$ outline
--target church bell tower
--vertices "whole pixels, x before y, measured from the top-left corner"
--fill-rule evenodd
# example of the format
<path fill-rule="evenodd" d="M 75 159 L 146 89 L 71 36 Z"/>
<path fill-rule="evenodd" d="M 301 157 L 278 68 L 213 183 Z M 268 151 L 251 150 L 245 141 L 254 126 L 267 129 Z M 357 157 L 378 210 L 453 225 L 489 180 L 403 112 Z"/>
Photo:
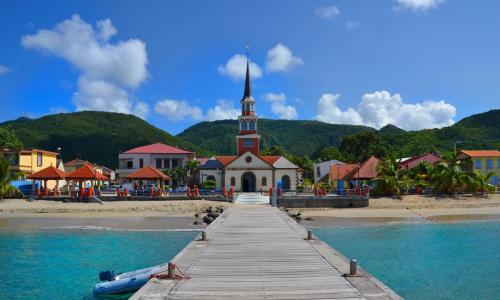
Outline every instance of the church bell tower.
<path fill-rule="evenodd" d="M 240 101 L 242 113 L 238 118 L 239 124 L 239 133 L 236 137 L 237 147 L 237 155 L 239 156 L 249 151 L 258 156 L 259 156 L 260 137 L 257 133 L 257 124 L 258 118 L 255 114 L 255 101 L 251 94 L 249 62 L 247 60 L 245 87 L 244 94 L 242 100 Z"/>

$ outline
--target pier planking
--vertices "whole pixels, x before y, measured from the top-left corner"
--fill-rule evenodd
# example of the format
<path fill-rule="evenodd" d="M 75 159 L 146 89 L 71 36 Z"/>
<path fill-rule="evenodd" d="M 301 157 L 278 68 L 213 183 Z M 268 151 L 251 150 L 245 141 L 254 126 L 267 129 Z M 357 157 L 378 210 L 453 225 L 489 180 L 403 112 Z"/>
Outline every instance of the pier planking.
<path fill-rule="evenodd" d="M 278 209 L 260 205 L 253 206 L 232 207 L 207 228 L 208 241 L 194 241 L 174 258 L 175 263 L 191 278 L 186 280 L 165 280 L 153 279 L 133 296 L 131 300 L 174 299 L 348 299 L 400 299 L 398 295 L 361 269 L 359 277 L 345 277 L 341 275 L 348 270 L 348 263 L 340 253 L 318 240 L 306 241 L 306 230 Z"/>

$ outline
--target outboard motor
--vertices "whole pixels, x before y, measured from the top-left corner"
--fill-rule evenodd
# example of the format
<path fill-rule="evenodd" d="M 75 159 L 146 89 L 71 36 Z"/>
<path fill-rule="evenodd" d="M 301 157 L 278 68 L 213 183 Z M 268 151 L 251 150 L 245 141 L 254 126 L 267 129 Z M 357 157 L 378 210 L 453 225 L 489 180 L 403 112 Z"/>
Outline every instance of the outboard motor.
<path fill-rule="evenodd" d="M 115 276 L 114 271 L 110 270 L 106 270 L 108 271 L 103 271 L 99 273 L 99 277 L 100 281 L 111 281 L 115 280 Z"/>

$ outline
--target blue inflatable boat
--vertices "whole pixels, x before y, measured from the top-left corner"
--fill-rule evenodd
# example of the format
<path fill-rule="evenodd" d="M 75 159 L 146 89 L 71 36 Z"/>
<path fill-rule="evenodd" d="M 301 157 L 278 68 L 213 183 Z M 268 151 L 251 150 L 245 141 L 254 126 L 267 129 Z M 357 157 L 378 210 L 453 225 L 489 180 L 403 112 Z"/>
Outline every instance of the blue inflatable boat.
<path fill-rule="evenodd" d="M 104 271 L 99 273 L 100 281 L 106 281 L 95 285 L 93 293 L 97 295 L 111 295 L 129 293 L 139 289 L 148 282 L 152 275 L 168 270 L 168 264 L 160 265 L 128 272 L 119 274 L 120 275 L 115 276 L 113 271 Z"/>

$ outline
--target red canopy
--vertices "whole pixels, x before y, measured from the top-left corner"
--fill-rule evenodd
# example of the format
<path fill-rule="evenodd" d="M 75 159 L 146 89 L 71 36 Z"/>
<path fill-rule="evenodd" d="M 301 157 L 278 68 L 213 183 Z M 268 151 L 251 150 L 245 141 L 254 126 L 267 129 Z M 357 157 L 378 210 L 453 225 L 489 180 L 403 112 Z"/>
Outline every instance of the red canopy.
<path fill-rule="evenodd" d="M 61 180 L 66 178 L 67 174 L 59 169 L 56 168 L 52 166 L 43 169 L 27 176 L 28 179 L 43 180 Z"/>
<path fill-rule="evenodd" d="M 108 178 L 100 173 L 96 171 L 96 169 L 88 164 L 85 164 L 85 165 L 78 169 L 66 175 L 66 179 L 71 180 L 107 180 Z"/>
<path fill-rule="evenodd" d="M 160 171 L 150 166 L 146 166 L 146 167 L 140 169 L 134 172 L 126 177 L 127 179 L 142 180 L 153 180 L 158 179 L 163 180 L 167 180 L 170 178 L 169 177 Z"/>

